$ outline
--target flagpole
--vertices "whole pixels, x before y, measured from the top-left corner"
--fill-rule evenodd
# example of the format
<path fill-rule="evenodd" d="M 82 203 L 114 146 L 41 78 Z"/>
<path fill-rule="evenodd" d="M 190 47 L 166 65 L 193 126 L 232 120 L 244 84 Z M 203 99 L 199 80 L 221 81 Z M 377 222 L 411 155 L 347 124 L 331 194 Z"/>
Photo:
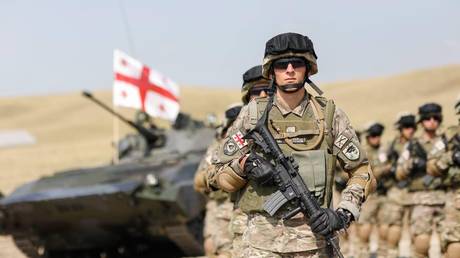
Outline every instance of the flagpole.
<path fill-rule="evenodd" d="M 119 150 L 118 145 L 119 137 L 120 125 L 118 117 L 114 116 L 113 117 L 112 129 L 113 135 L 113 147 L 114 145 L 113 158 L 114 164 L 118 164 L 119 162 Z M 112 107 L 115 111 L 117 114 L 119 111 L 118 106 L 114 105 L 113 100 L 112 102 Z"/>

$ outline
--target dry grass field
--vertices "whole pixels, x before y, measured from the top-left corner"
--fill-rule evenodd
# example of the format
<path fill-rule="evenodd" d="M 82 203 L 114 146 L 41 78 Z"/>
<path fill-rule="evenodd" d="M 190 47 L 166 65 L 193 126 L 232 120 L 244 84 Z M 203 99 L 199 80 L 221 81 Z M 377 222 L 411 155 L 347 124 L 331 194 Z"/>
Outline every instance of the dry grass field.
<path fill-rule="evenodd" d="M 0 130 L 9 129 L 26 129 L 37 138 L 37 144 L 33 145 L 0 149 L 0 191 L 8 193 L 19 185 L 44 175 L 49 175 L 59 170 L 70 168 L 91 166 L 108 162 L 111 157 L 111 149 L 113 119 L 109 114 L 76 93 L 58 95 L 0 98 Z M 445 124 L 457 123 L 453 110 L 453 105 L 460 91 L 460 65 L 451 65 L 444 67 L 417 71 L 389 77 L 336 83 L 321 86 L 325 91 L 327 97 L 334 98 L 338 106 L 347 112 L 354 125 L 358 127 L 370 120 L 378 120 L 387 125 L 387 138 L 394 133 L 392 126 L 397 112 L 404 110 L 416 112 L 419 105 L 430 100 L 444 105 Z M 210 89 L 199 87 L 183 87 L 181 94 L 182 111 L 191 113 L 194 117 L 203 118 L 209 113 L 222 113 L 226 106 L 239 100 L 239 84 L 234 90 L 222 89 Z M 8 238 L 0 238 L 0 257 L 23 257 L 12 245 Z M 110 104 L 111 92 L 107 90 L 93 93 L 104 101 Z M 133 111 L 123 109 L 122 113 L 132 118 Z M 127 126 L 121 125 L 122 134 L 131 131 Z"/>

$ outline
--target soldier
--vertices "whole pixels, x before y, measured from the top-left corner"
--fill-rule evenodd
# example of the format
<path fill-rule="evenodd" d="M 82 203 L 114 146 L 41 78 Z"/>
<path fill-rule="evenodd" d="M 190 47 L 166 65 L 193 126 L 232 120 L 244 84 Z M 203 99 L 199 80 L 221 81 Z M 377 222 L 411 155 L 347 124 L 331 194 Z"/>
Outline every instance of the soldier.
<path fill-rule="evenodd" d="M 379 154 L 382 153 L 381 138 L 385 127 L 380 123 L 374 122 L 369 122 L 364 131 L 365 137 L 365 146 L 364 148 L 366 152 L 374 174 L 377 180 L 377 192 L 368 197 L 362 208 L 362 213 L 358 222 L 359 227 L 358 230 L 358 234 L 361 241 L 362 247 L 360 248 L 362 252 L 361 257 L 369 257 L 368 250 L 369 240 L 373 229 L 373 225 L 377 225 L 377 216 L 382 199 L 385 192 L 383 191 L 380 179 L 390 172 L 389 166 L 387 166 L 379 160 Z M 373 252 L 377 250 L 370 250 Z"/>
<path fill-rule="evenodd" d="M 240 115 L 229 130 L 228 135 L 219 146 L 215 163 L 217 170 L 216 175 L 211 179 L 210 184 L 226 191 L 236 193 L 236 205 L 249 217 L 243 235 L 244 248 L 234 251 L 234 257 L 335 257 L 326 246 L 324 237 L 347 227 L 353 221 L 359 218 L 361 204 L 376 184 L 364 153 L 345 113 L 340 109 L 336 109 L 333 101 L 307 93 L 304 87 L 305 82 L 311 82 L 308 77 L 317 72 L 316 55 L 309 37 L 294 33 L 285 33 L 275 36 L 266 43 L 263 67 L 263 77 L 271 79 L 271 85 L 275 85 L 275 93 L 269 98 L 256 98 L 243 108 Z M 323 207 L 309 219 L 299 212 L 290 219 L 281 219 L 286 212 L 293 209 L 290 203 L 285 204 L 271 217 L 262 207 L 267 198 L 278 189 L 269 180 L 272 174 L 274 158 L 243 139 L 243 136 L 253 128 L 266 108 L 268 112 L 268 128 L 285 154 L 294 157 L 299 167 L 299 172 L 308 188 Z M 332 210 L 331 201 L 334 168 L 337 157 L 342 166 L 351 176 L 347 186 L 342 193 L 342 197 L 337 210 Z"/>
<path fill-rule="evenodd" d="M 225 113 L 225 120 L 223 124 L 217 131 L 216 140 L 208 149 L 204 159 L 202 160 L 195 176 L 195 189 L 209 196 L 209 200 L 206 207 L 205 229 L 204 227 L 205 244 L 204 242 L 206 255 L 210 257 L 218 256 L 219 257 L 231 257 L 230 252 L 232 240 L 237 235 L 239 235 L 239 224 L 247 222 L 244 216 L 232 216 L 233 204 L 230 200 L 228 194 L 221 191 L 217 191 L 208 185 L 207 181 L 207 177 L 215 174 L 215 169 L 211 162 L 212 157 L 219 142 L 225 137 L 227 130 L 236 118 L 242 106 L 238 106 L 232 105 Z M 241 91 L 243 104 L 246 105 L 250 99 L 257 97 L 266 97 L 268 88 L 268 81 L 262 77 L 262 66 L 255 66 L 243 74 L 243 85 Z M 230 219 L 232 223 L 229 230 Z"/>
<path fill-rule="evenodd" d="M 427 171 L 430 175 L 443 178 L 443 185 L 447 188 L 446 201 L 444 209 L 444 219 L 440 222 L 441 240 L 441 244 L 445 253 L 446 258 L 460 258 L 460 116 L 458 125 L 449 127 L 445 133 L 445 138 L 436 144 L 437 147 L 430 154 L 430 158 L 427 165 Z M 457 115 L 460 115 L 460 96 L 455 106 Z"/>
<path fill-rule="evenodd" d="M 206 178 L 208 173 L 213 173 L 214 167 L 211 163 L 212 157 L 220 140 L 226 135 L 226 131 L 237 117 L 241 109 L 241 105 L 237 104 L 232 104 L 225 112 L 225 118 L 223 123 L 217 130 L 215 141 L 209 146 L 205 155 L 199 166 L 195 175 L 194 184 L 195 190 L 204 194 L 209 198 L 206 207 L 206 214 L 204 224 L 204 247 L 206 256 L 211 257 L 231 257 L 230 251 L 231 251 L 232 236 L 228 229 L 233 208 L 233 204 L 229 200 L 228 194 L 222 191 L 216 191 L 209 186 Z"/>
<path fill-rule="evenodd" d="M 405 145 L 404 149 L 398 161 L 396 176 L 398 180 L 408 180 L 407 188 L 409 192 L 407 195 L 407 203 L 410 207 L 411 211 L 410 225 L 414 246 L 414 257 L 427 257 L 430 244 L 430 236 L 432 232 L 432 227 L 440 218 L 445 198 L 445 193 L 442 189 L 441 180 L 428 175 L 426 170 L 427 154 L 431 152 L 435 146 L 436 142 L 441 139 L 438 129 L 442 121 L 442 110 L 441 106 L 435 103 L 428 103 L 419 107 L 419 122 L 423 128 L 423 132 L 419 137 L 415 137 Z"/>
<path fill-rule="evenodd" d="M 383 164 L 388 164 L 390 172 L 380 178 L 378 182 L 377 191 L 385 193 L 385 199 L 381 203 L 378 213 L 379 233 L 379 238 L 381 245 L 386 244 L 388 249 L 385 257 L 397 257 L 398 253 L 398 244 L 401 238 L 402 230 L 402 223 L 404 210 L 403 206 L 404 202 L 405 191 L 404 184 L 397 185 L 395 175 L 397 165 L 397 161 L 402 152 L 404 146 L 413 136 L 416 130 L 416 122 L 415 115 L 405 112 L 401 112 L 398 116 L 395 125 L 398 131 L 398 133 L 383 152 L 379 154 L 379 161 Z"/>

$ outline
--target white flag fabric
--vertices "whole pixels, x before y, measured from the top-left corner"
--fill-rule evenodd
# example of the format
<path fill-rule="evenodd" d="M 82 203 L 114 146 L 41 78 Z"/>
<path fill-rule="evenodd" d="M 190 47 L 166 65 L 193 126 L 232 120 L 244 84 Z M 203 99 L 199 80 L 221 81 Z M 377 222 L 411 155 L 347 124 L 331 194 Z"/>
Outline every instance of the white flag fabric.
<path fill-rule="evenodd" d="M 157 71 L 152 70 L 141 62 L 131 57 L 119 50 L 114 50 L 114 70 L 115 76 L 113 92 L 113 105 L 132 108 L 143 110 L 151 116 L 174 121 L 179 113 L 179 88 L 177 84 Z"/>

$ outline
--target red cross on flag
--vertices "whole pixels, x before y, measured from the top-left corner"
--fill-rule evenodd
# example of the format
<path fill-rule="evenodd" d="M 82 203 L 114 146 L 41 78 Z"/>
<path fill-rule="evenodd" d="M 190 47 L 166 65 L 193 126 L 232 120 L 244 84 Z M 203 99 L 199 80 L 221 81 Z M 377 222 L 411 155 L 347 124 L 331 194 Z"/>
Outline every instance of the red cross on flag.
<path fill-rule="evenodd" d="M 113 92 L 113 105 L 138 109 L 146 112 L 151 116 L 174 121 L 178 115 L 180 106 L 178 100 L 179 92 L 179 88 L 177 84 L 157 71 L 152 70 L 141 62 L 131 57 L 119 50 L 114 50 L 114 70 L 115 76 Z"/>

